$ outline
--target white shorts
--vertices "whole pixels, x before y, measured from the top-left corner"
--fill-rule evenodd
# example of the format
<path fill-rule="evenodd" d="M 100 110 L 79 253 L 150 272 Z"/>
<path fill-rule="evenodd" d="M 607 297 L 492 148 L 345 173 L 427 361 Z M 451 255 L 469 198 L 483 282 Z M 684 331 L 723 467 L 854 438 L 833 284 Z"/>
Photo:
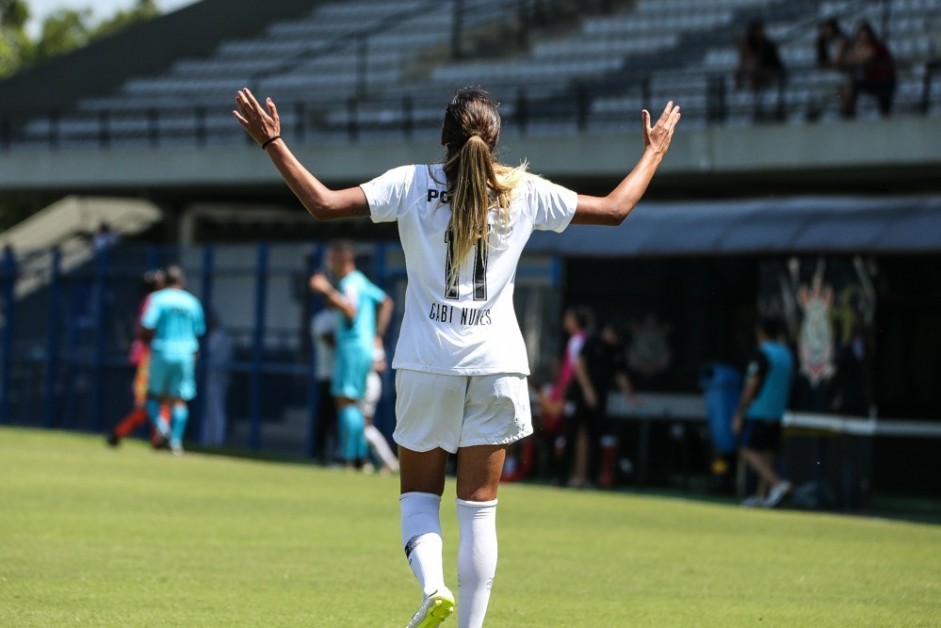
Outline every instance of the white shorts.
<path fill-rule="evenodd" d="M 533 433 L 527 377 L 519 374 L 499 374 L 476 376 L 442 375 L 399 369 L 396 373 L 396 413 L 397 423 L 393 438 L 397 444 L 413 451 L 425 452 L 439 447 L 454 454 L 460 447 L 509 444 Z"/>

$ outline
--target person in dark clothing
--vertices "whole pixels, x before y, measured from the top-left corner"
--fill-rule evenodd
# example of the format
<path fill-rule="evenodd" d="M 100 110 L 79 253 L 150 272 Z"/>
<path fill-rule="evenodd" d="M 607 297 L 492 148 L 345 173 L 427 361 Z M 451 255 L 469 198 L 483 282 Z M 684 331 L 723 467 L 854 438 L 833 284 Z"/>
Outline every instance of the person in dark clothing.
<path fill-rule="evenodd" d="M 816 40 L 816 60 L 818 68 L 842 70 L 845 64 L 846 56 L 850 48 L 851 43 L 849 38 L 839 25 L 839 21 L 835 18 L 830 18 L 820 23 L 818 36 Z"/>
<path fill-rule="evenodd" d="M 602 326 L 598 333 L 590 336 L 584 345 L 575 368 L 575 384 L 569 388 L 569 399 L 574 402 L 575 411 L 566 421 L 565 455 L 560 470 L 560 483 L 575 487 L 591 486 L 598 479 L 598 460 L 597 453 L 608 395 L 615 386 L 626 395 L 633 395 L 633 389 L 627 373 L 626 352 L 621 336 L 615 324 L 609 322 Z"/>
<path fill-rule="evenodd" d="M 840 91 L 843 118 L 855 118 L 858 95 L 861 92 L 875 96 L 881 116 L 887 117 L 891 114 L 896 86 L 896 71 L 893 56 L 885 43 L 877 37 L 869 22 L 862 22 L 858 28 L 852 46 L 846 56 L 846 66 L 850 72 L 850 79 Z"/>
<path fill-rule="evenodd" d="M 754 117 L 757 122 L 765 118 L 764 105 L 764 93 L 770 88 L 778 87 L 778 97 L 775 114 L 778 119 L 784 118 L 783 101 L 780 92 L 785 80 L 785 69 L 778 50 L 777 44 L 767 37 L 763 22 L 755 21 L 749 24 L 745 36 L 739 40 L 739 64 L 735 74 L 736 90 L 746 86 L 754 93 Z"/>
<path fill-rule="evenodd" d="M 738 408 L 733 419 L 733 431 L 741 436 L 740 449 L 740 458 L 758 475 L 759 481 L 757 493 L 743 502 L 745 506 L 776 507 L 792 490 L 791 483 L 777 474 L 774 469 L 775 457 L 780 444 L 781 425 L 789 400 L 794 368 L 794 358 L 784 339 L 784 324 L 779 318 L 770 317 L 762 319 L 756 330 L 758 349 L 748 367 L 744 387 Z"/>

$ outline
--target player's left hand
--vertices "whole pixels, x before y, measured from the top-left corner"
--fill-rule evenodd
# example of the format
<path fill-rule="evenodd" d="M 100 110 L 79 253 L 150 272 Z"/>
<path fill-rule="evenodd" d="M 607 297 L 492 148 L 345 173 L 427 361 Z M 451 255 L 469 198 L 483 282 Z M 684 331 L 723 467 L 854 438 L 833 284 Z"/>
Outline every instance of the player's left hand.
<path fill-rule="evenodd" d="M 266 99 L 266 109 L 261 106 L 247 87 L 237 91 L 235 100 L 237 109 L 233 111 L 233 115 L 251 137 L 260 145 L 273 138 L 280 136 L 281 130 L 280 120 L 274 101 L 270 98 Z"/>

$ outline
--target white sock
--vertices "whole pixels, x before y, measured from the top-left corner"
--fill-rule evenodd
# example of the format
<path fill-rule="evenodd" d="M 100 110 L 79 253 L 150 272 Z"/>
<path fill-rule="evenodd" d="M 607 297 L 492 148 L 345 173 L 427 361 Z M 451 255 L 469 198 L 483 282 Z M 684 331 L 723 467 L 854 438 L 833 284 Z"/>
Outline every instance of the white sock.
<path fill-rule="evenodd" d="M 458 628 L 477 628 L 482 626 L 487 609 L 497 564 L 498 550 L 496 527 L 496 510 L 497 500 L 485 502 L 474 502 L 457 499 L 457 511 L 460 535 L 460 542 L 458 558 Z"/>
<path fill-rule="evenodd" d="M 440 525 L 439 512 L 441 497 L 430 493 L 410 492 L 400 495 L 402 543 L 411 568 L 419 582 L 425 596 L 444 588 L 442 550 L 443 544 Z"/>

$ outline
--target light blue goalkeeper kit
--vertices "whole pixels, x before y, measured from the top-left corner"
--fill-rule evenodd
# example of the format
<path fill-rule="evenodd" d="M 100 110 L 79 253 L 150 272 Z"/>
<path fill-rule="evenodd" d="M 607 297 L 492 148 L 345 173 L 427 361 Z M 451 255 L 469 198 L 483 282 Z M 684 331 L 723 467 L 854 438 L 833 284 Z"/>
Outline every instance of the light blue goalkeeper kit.
<path fill-rule="evenodd" d="M 376 306 L 385 300 L 386 294 L 359 271 L 354 269 L 339 281 L 338 290 L 355 307 L 356 313 L 351 320 L 338 311 L 335 335 L 335 353 L 334 376 L 331 390 L 334 396 L 357 400 L 361 400 L 365 392 L 367 376 L 372 369 L 374 344 L 376 335 Z M 364 420 L 359 404 L 354 403 L 338 409 L 338 424 L 339 458 L 349 461 L 366 457 L 367 445 L 363 434 Z"/>
<path fill-rule="evenodd" d="M 194 369 L 195 357 L 199 347 L 198 338 L 205 333 L 204 312 L 199 300 L 190 293 L 178 288 L 166 288 L 152 293 L 141 320 L 141 326 L 152 331 L 150 375 L 148 386 L 149 397 L 148 412 L 153 423 L 159 427 L 159 399 L 168 398 L 189 401 L 195 396 L 196 388 Z M 171 443 L 181 443 L 189 412 L 184 404 L 176 404 L 172 409 L 173 421 Z"/>

